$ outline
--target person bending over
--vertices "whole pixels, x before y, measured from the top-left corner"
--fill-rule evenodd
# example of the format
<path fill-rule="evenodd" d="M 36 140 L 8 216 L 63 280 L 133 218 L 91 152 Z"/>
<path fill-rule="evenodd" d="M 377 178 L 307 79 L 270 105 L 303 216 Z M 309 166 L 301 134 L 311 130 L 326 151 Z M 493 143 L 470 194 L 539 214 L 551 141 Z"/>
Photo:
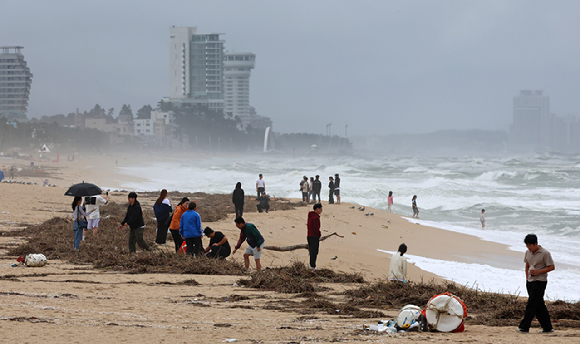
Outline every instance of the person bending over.
<path fill-rule="evenodd" d="M 261 265 L 260 260 L 265 241 L 263 237 L 257 229 L 254 224 L 246 223 L 242 217 L 237 217 L 234 221 L 238 229 L 240 229 L 240 234 L 238 242 L 233 250 L 232 254 L 235 254 L 245 240 L 249 245 L 244 254 L 244 261 L 245 267 L 247 272 L 249 272 L 249 257 L 254 256 L 257 272 L 261 271 Z"/>

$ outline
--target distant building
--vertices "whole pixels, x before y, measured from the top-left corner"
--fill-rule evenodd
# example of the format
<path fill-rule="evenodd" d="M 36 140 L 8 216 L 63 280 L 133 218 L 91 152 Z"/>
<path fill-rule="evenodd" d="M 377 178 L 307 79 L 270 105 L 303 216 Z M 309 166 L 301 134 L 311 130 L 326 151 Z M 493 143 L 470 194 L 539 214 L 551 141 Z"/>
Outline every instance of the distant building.
<path fill-rule="evenodd" d="M 27 120 L 26 115 L 31 85 L 33 76 L 28 67 L 21 52 L 22 47 L 18 46 L 5 46 L 0 48 L 0 116 L 6 117 L 12 120 Z"/>
<path fill-rule="evenodd" d="M 250 79 L 251 71 L 255 65 L 255 54 L 251 53 L 236 52 L 227 52 L 224 57 L 224 75 L 225 79 L 224 88 L 224 112 L 241 118 L 243 128 L 250 123 L 250 106 L 249 102 L 250 96 Z"/>
<path fill-rule="evenodd" d="M 547 148 L 551 144 L 550 140 L 551 134 L 550 99 L 540 90 L 533 91 L 529 90 L 522 90 L 519 95 L 514 97 L 513 104 L 513 123 L 510 129 L 510 142 L 512 146 L 527 149 Z"/>
<path fill-rule="evenodd" d="M 173 136 L 174 126 L 174 119 L 173 112 L 163 112 L 155 110 L 151 112 L 151 117 L 148 119 L 135 119 L 133 125 L 134 131 L 134 135 L 146 140 L 150 141 L 149 143 L 156 146 L 167 146 L 171 145 Z"/>
<path fill-rule="evenodd" d="M 200 104 L 214 110 L 223 111 L 223 77 L 224 41 L 220 39 L 221 33 L 197 34 L 197 27 L 178 27 L 172 26 L 170 30 L 170 97 L 163 100 L 174 104 L 187 103 Z"/>

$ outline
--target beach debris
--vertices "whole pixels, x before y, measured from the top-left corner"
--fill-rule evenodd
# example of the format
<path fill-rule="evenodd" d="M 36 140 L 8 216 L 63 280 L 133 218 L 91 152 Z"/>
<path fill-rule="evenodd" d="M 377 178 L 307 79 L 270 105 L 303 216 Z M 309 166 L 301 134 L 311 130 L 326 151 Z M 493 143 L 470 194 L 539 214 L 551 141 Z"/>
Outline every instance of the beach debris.
<path fill-rule="evenodd" d="M 390 223 L 393 221 L 389 220 L 386 222 Z"/>
<path fill-rule="evenodd" d="M 358 234 L 357 233 L 353 231 L 352 234 L 354 235 Z"/>
<path fill-rule="evenodd" d="M 349 207 L 349 209 L 354 209 L 355 207 L 356 206 L 353 206 Z"/>
<path fill-rule="evenodd" d="M 47 264 L 47 260 L 45 255 L 41 254 L 29 254 L 24 258 L 25 262 L 26 265 L 30 267 L 41 267 L 46 265 Z"/>
<path fill-rule="evenodd" d="M 384 225 L 382 225 L 382 228 L 388 229 L 388 226 Z"/>
<path fill-rule="evenodd" d="M 370 216 L 374 216 L 375 215 L 373 211 L 371 214 L 370 212 Z"/>
<path fill-rule="evenodd" d="M 358 208 L 359 211 L 363 211 L 366 209 L 364 208 L 366 207 L 362 206 Z"/>
<path fill-rule="evenodd" d="M 369 216 L 370 214 L 371 213 L 367 213 L 366 215 L 365 213 L 365 216 Z"/>
<path fill-rule="evenodd" d="M 236 342 L 239 340 L 235 339 L 224 339 L 223 342 Z"/>
<path fill-rule="evenodd" d="M 297 244 L 299 245 L 283 246 L 285 247 L 275 246 L 264 246 L 264 249 L 276 251 L 291 251 L 299 249 L 308 249 L 308 244 Z M 341 238 L 345 238 L 342 236 L 335 232 L 332 233 L 324 236 L 322 236 L 319 240 L 319 242 L 323 241 L 333 236 L 337 236 Z"/>
<path fill-rule="evenodd" d="M 430 299 L 424 312 L 429 328 L 442 332 L 464 332 L 464 322 L 467 317 L 467 310 L 466 306 L 460 298 L 447 292 L 442 294 L 436 295 Z"/>
<path fill-rule="evenodd" d="M 331 260 L 335 260 L 339 257 L 337 256 L 334 257 L 329 259 Z"/>

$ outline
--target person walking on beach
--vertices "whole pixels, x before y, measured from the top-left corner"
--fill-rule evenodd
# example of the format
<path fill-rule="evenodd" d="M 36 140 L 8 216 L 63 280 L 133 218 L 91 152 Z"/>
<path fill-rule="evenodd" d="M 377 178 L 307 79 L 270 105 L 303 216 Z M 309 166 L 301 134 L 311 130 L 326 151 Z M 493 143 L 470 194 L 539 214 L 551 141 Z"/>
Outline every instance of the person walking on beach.
<path fill-rule="evenodd" d="M 160 194 L 153 207 L 157 222 L 157 227 L 156 244 L 164 244 L 166 243 L 168 227 L 169 227 L 170 223 L 168 223 L 172 209 L 170 201 L 167 197 L 168 194 L 166 189 L 163 189 Z"/>
<path fill-rule="evenodd" d="M 403 242 L 399 247 L 397 251 L 391 258 L 390 266 L 389 271 L 389 280 L 394 281 L 400 281 L 406 283 L 407 279 L 406 280 L 407 270 L 407 258 L 402 255 L 407 252 L 407 247 Z"/>
<path fill-rule="evenodd" d="M 244 199 L 244 191 L 241 186 L 242 186 L 241 182 L 237 182 L 234 190 L 232 194 L 232 202 L 234 203 L 235 209 L 236 217 L 241 217 L 243 213 Z"/>
<path fill-rule="evenodd" d="M 128 194 L 128 200 L 129 206 L 128 206 L 126 215 L 124 219 L 121 223 L 119 227 L 120 231 L 124 226 L 128 226 L 130 230 L 129 235 L 129 239 L 128 243 L 130 252 L 136 252 L 136 242 L 143 250 L 150 251 L 149 245 L 144 241 L 143 237 L 144 227 L 144 223 L 142 211 L 140 204 L 137 200 L 137 195 L 134 191 Z"/>
<path fill-rule="evenodd" d="M 10 179 L 13 180 L 14 178 L 15 169 L 14 166 L 11 166 L 10 173 Z"/>
<path fill-rule="evenodd" d="M 180 203 L 176 207 L 175 211 L 172 217 L 171 223 L 169 227 L 172 236 L 175 244 L 175 249 L 177 253 L 183 243 L 183 240 L 179 232 L 180 228 L 181 218 L 182 216 L 188 209 L 190 201 L 187 197 L 183 197 Z"/>
<path fill-rule="evenodd" d="M 82 197 L 75 197 L 72 203 L 72 208 L 74 212 L 73 215 L 73 226 L 74 236 L 73 247 L 76 251 L 80 249 L 80 243 L 82 239 L 85 224 L 80 221 L 82 221 L 81 217 L 86 217 L 93 211 L 85 212 L 82 206 L 82 201 L 83 203 Z"/>
<path fill-rule="evenodd" d="M 484 212 L 485 214 L 485 209 L 482 209 L 481 212 L 480 220 L 482 225 L 482 229 L 486 228 L 485 227 L 485 219 Z"/>
<path fill-rule="evenodd" d="M 85 197 L 84 201 L 87 209 L 90 213 L 90 214 L 87 218 L 88 223 L 86 228 L 83 232 L 83 236 L 82 240 L 85 240 L 86 234 L 87 236 L 87 231 L 92 229 L 93 233 L 93 236 L 96 240 L 98 237 L 98 227 L 100 219 L 100 206 L 108 204 L 110 198 L 107 191 L 106 196 L 106 200 L 102 197 L 98 195 L 96 196 Z"/>
<path fill-rule="evenodd" d="M 417 197 L 415 194 L 412 199 L 412 200 L 413 218 L 417 218 L 418 219 L 419 214 L 419 210 L 416 201 Z"/>
<path fill-rule="evenodd" d="M 336 175 L 335 173 L 334 189 L 334 193 L 336 197 L 337 201 L 336 204 L 340 205 L 341 204 L 340 189 L 340 178 L 338 172 Z"/>
<path fill-rule="evenodd" d="M 313 206 L 313 211 L 308 212 L 307 225 L 307 240 L 310 259 L 310 269 L 317 269 L 316 264 L 317 256 L 319 252 L 319 243 L 321 235 L 320 227 L 321 227 L 320 219 L 320 215 L 322 212 L 322 206 L 319 202 Z"/>
<path fill-rule="evenodd" d="M 240 234 L 239 239 L 231 255 L 235 254 L 245 240 L 249 244 L 244 254 L 244 263 L 246 272 L 249 272 L 249 257 L 254 256 L 257 271 L 261 272 L 261 265 L 260 260 L 265 241 L 263 237 L 253 223 L 246 223 L 242 217 L 237 217 L 234 221 L 238 229 L 240 229 Z"/>
<path fill-rule="evenodd" d="M 333 177 L 331 175 L 329 178 L 329 185 L 328 183 L 329 191 L 329 204 L 334 204 L 334 190 L 335 186 Z"/>
<path fill-rule="evenodd" d="M 259 174 L 259 178 L 256 182 L 256 187 L 257 197 L 260 197 L 261 193 L 264 192 L 265 192 L 265 182 L 262 174 Z"/>
<path fill-rule="evenodd" d="M 183 214 L 180 223 L 180 234 L 183 240 L 185 240 L 187 247 L 186 253 L 195 257 L 199 255 L 200 251 L 202 251 L 202 240 L 203 232 L 201 220 L 200 216 L 197 212 L 197 206 L 195 202 L 190 202 L 188 207 L 188 211 Z"/>
<path fill-rule="evenodd" d="M 208 246 L 205 250 L 206 256 L 212 258 L 224 259 L 231 254 L 231 248 L 228 241 L 227 237 L 223 233 L 219 231 L 214 231 L 209 227 L 204 228 L 204 233 L 209 239 L 210 237 L 210 242 Z"/>
<path fill-rule="evenodd" d="M 308 194 L 309 188 L 308 179 L 305 175 L 300 183 L 300 187 L 302 194 L 302 201 L 304 202 L 308 202 Z"/>
<path fill-rule="evenodd" d="M 389 191 L 388 198 L 388 212 L 391 213 L 392 213 L 392 208 L 391 210 L 393 203 L 393 192 L 391 191 Z"/>
<path fill-rule="evenodd" d="M 268 213 L 270 207 L 269 204 L 270 197 L 266 195 L 265 191 L 258 199 L 258 200 L 260 203 L 256 205 L 257 207 L 258 212 L 261 213 L 264 211 L 267 213 Z"/>
<path fill-rule="evenodd" d="M 528 234 L 524 239 L 527 249 L 524 259 L 525 264 L 526 284 L 526 288 L 529 295 L 524 317 L 518 326 L 518 331 L 528 333 L 534 316 L 535 316 L 543 329 L 542 333 L 548 333 L 553 332 L 550 316 L 544 301 L 544 295 L 547 284 L 547 273 L 556 269 L 550 253 L 539 245 L 536 234 Z"/>
<path fill-rule="evenodd" d="M 322 188 L 322 184 L 319 178 L 319 175 L 316 175 L 314 180 L 312 183 L 312 199 L 315 203 L 318 196 L 318 202 L 321 203 L 320 194 Z"/>

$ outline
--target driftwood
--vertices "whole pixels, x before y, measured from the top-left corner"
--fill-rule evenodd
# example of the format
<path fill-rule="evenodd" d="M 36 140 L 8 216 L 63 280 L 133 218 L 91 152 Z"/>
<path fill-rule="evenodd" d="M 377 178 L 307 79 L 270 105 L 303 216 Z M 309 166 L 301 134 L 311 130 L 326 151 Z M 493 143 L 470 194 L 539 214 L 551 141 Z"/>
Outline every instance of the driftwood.
<path fill-rule="evenodd" d="M 279 251 L 291 251 L 299 249 L 308 249 L 308 244 L 297 244 L 299 245 L 286 246 L 282 247 L 278 246 L 264 246 L 263 248 L 268 250 Z M 342 236 L 334 232 L 334 233 L 327 235 L 321 237 L 319 241 L 323 241 L 330 237 L 334 236 L 338 236 L 339 237 L 344 238 L 344 236 Z"/>

